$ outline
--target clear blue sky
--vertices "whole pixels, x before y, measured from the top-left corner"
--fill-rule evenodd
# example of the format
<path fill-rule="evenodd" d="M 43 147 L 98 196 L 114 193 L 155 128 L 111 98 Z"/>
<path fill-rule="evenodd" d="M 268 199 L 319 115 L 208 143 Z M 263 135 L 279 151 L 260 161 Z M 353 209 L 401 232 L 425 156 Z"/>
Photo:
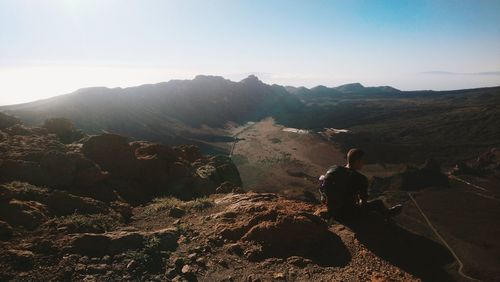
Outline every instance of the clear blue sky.
<path fill-rule="evenodd" d="M 402 89 L 453 89 L 500 85 L 500 1 L 463 0 L 449 1 L 374 1 L 313 1 L 276 1 L 270 0 L 232 1 L 72 0 L 0 0 L 0 104 L 18 103 L 70 92 L 82 87 L 97 86 L 127 86 L 193 77 L 197 74 L 221 75 L 229 79 L 238 80 L 253 72 L 265 82 L 308 87 L 320 84 L 332 86 L 353 82 L 360 82 L 367 85 L 389 85 Z"/>

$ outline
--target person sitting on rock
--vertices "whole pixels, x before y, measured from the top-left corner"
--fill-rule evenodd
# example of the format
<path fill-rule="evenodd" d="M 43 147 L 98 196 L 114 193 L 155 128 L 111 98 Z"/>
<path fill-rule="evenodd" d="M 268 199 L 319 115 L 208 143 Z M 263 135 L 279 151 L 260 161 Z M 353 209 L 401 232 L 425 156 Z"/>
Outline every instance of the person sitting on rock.
<path fill-rule="evenodd" d="M 332 166 L 326 173 L 320 177 L 320 191 L 322 202 L 327 205 L 328 216 L 340 221 L 354 219 L 367 212 L 374 211 L 388 218 L 399 214 L 402 210 L 402 206 L 398 205 L 388 208 L 381 199 L 377 199 L 369 201 L 367 192 L 368 186 L 368 178 L 359 172 L 363 167 L 364 163 L 363 159 L 364 153 L 361 149 L 350 149 L 347 154 L 347 165 L 343 166 Z"/>

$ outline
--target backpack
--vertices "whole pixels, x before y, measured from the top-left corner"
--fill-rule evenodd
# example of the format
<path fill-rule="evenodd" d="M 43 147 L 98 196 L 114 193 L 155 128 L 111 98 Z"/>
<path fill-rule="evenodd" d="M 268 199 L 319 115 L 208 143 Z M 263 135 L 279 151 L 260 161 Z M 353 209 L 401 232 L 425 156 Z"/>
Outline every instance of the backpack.
<path fill-rule="evenodd" d="M 348 183 L 350 175 L 349 169 L 342 166 L 336 166 L 336 165 L 329 168 L 325 175 L 322 175 L 319 180 L 319 190 L 321 201 L 328 206 L 328 210 L 336 209 L 340 208 L 343 204 L 343 200 L 348 192 Z"/>

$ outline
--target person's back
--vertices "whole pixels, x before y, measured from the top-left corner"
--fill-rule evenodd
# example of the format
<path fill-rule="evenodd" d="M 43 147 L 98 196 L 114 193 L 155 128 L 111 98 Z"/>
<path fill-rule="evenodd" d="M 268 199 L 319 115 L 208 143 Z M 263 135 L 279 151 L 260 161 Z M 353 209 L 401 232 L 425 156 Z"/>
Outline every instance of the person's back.
<path fill-rule="evenodd" d="M 358 172 L 364 165 L 363 159 L 364 152 L 358 149 L 350 149 L 347 155 L 348 164 L 344 167 L 340 166 L 332 166 L 322 178 L 322 184 L 320 190 L 326 199 L 326 204 L 329 215 L 339 220 L 349 219 L 357 216 L 361 213 L 367 211 L 377 211 L 387 216 L 395 215 L 401 211 L 401 206 L 397 206 L 387 209 L 381 200 L 367 201 L 368 195 L 367 196 L 368 181 L 367 177 Z"/>

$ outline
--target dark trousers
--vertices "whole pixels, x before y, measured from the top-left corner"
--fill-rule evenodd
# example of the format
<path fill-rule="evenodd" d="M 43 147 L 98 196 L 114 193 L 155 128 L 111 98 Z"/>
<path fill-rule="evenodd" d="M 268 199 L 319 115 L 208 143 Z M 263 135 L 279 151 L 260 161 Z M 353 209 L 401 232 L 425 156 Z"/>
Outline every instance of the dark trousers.
<path fill-rule="evenodd" d="M 381 199 L 377 199 L 369 201 L 359 208 L 366 210 L 364 211 L 372 211 L 380 213 L 384 215 L 387 213 L 388 209 L 384 203 Z"/>
<path fill-rule="evenodd" d="M 381 199 L 373 199 L 375 200 L 367 201 L 363 206 L 355 206 L 339 210 L 335 210 L 331 211 L 331 216 L 337 220 L 342 221 L 351 220 L 359 217 L 365 215 L 370 212 L 376 212 L 380 214 L 386 216 L 388 209 L 384 203 Z"/>

